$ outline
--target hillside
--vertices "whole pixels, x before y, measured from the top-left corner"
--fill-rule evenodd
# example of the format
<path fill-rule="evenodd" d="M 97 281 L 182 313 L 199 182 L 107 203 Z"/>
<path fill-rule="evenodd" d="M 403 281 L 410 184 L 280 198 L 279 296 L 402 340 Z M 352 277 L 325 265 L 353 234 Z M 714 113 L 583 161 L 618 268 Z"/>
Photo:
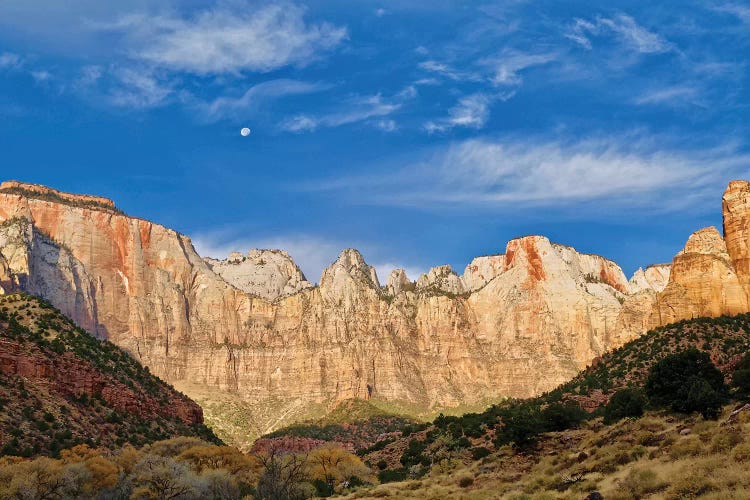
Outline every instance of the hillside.
<path fill-rule="evenodd" d="M 734 316 L 722 316 L 715 318 L 698 318 L 691 320 L 684 320 L 655 329 L 596 360 L 586 369 L 569 382 L 542 396 L 542 400 L 548 403 L 564 400 L 575 400 L 584 408 L 590 411 L 594 411 L 607 401 L 611 395 L 618 390 L 629 386 L 642 387 L 650 368 L 661 359 L 670 354 L 693 347 L 708 352 L 713 363 L 728 376 L 739 361 L 750 349 L 750 314 L 739 314 Z"/>
<path fill-rule="evenodd" d="M 698 416 L 676 416 L 658 412 L 650 413 L 637 420 L 624 420 L 610 426 L 602 425 L 601 420 L 587 422 L 578 429 L 545 434 L 533 448 L 519 451 L 508 445 L 479 460 L 443 459 L 424 477 L 366 488 L 344 497 L 349 500 L 382 498 L 405 499 L 446 499 L 464 500 L 507 499 L 519 500 L 546 499 L 581 500 L 585 498 L 602 498 L 606 500 L 675 499 L 701 498 L 708 499 L 745 499 L 750 497 L 750 411 L 735 412 L 734 406 L 727 406 L 718 421 L 706 421 Z M 587 496 L 598 491 L 602 497 Z"/>
<path fill-rule="evenodd" d="M 642 388 L 651 367 L 668 355 L 694 348 L 707 353 L 728 381 L 734 367 L 750 349 L 750 313 L 741 315 L 685 320 L 650 331 L 642 337 L 630 342 L 598 359 L 571 381 L 544 395 L 526 400 L 509 400 L 491 407 L 481 413 L 469 413 L 459 417 L 440 416 L 431 423 L 408 428 L 400 438 L 383 440 L 361 454 L 365 462 L 380 469 L 380 480 L 389 481 L 420 477 L 445 460 L 457 460 L 468 463 L 498 451 L 514 440 L 525 439 L 538 431 L 531 427 L 536 418 L 546 421 L 547 427 L 561 430 L 575 427 L 578 422 L 594 419 L 599 416 L 612 394 L 626 387 Z"/>
<path fill-rule="evenodd" d="M 347 400 L 339 403 L 327 414 L 321 419 L 304 422 L 283 428 L 266 435 L 256 441 L 253 446 L 253 450 L 265 449 L 274 445 L 278 446 L 291 441 L 295 447 L 300 445 L 299 441 L 293 438 L 303 438 L 312 444 L 316 442 L 323 442 L 334 443 L 353 452 L 366 449 L 380 441 L 399 437 L 403 428 L 418 423 L 410 418 L 386 412 L 368 401 L 360 400 Z"/>
<path fill-rule="evenodd" d="M 60 450 L 80 443 L 112 448 L 127 444 L 139 445 L 176 436 L 197 436 L 216 442 L 217 438 L 204 426 L 201 408 L 191 400 L 151 374 L 130 355 L 109 342 L 98 340 L 74 324 L 45 301 L 23 294 L 0 296 L 0 454 L 25 456 L 40 455 L 57 456 Z"/>

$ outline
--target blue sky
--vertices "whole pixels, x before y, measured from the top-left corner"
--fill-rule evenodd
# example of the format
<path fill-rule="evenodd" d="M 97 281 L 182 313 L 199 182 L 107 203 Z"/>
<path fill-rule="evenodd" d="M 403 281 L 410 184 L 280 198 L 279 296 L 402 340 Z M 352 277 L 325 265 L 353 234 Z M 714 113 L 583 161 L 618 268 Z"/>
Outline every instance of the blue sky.
<path fill-rule="evenodd" d="M 153 220 L 190 235 L 201 253 L 216 256 L 257 246 L 288 249 L 313 282 L 344 247 L 358 247 L 384 280 L 390 267 L 406 267 L 412 279 L 431 266 L 449 263 L 460 273 L 473 256 L 503 252 L 507 239 L 533 233 L 617 260 L 629 275 L 639 266 L 671 260 L 691 232 L 707 225 L 721 225 L 721 194 L 729 179 L 750 178 L 749 109 L 750 6 L 740 2 L 417 1 L 413 0 L 297 2 L 195 1 L 4 0 L 0 5 L 0 156 L 3 177 L 46 184 L 65 190 L 110 196 L 128 213 Z M 254 131 L 246 138 L 238 133 L 245 125 Z"/>

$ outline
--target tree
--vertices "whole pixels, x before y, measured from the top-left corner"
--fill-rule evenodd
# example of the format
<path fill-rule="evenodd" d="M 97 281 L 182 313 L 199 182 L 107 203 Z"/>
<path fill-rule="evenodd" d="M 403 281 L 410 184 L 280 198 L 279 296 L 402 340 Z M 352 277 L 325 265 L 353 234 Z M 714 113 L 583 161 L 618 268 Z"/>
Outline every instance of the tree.
<path fill-rule="evenodd" d="M 300 454 L 286 453 L 274 447 L 272 447 L 266 451 L 257 455 L 262 471 L 258 483 L 255 495 L 256 500 L 301 500 L 309 496 L 303 483 L 308 481 L 306 456 Z"/>
<path fill-rule="evenodd" d="M 371 477 L 371 472 L 369 468 L 365 466 L 359 458 L 340 447 L 331 445 L 315 449 L 308 456 L 309 471 L 311 479 L 323 481 L 327 487 L 325 494 L 332 495 L 335 491 L 335 485 L 346 481 L 350 481 L 354 477 L 362 479 Z"/>
<path fill-rule="evenodd" d="M 501 412 L 502 425 L 496 429 L 496 445 L 500 446 L 513 443 L 517 448 L 522 448 L 531 444 L 535 441 L 538 435 L 544 430 L 540 410 L 536 405 L 519 403 L 504 409 Z"/>
<path fill-rule="evenodd" d="M 577 402 L 573 401 L 568 401 L 564 404 L 560 403 L 552 403 L 542 410 L 541 415 L 545 431 L 561 431 L 576 427 L 585 419 L 587 415 Z"/>
<path fill-rule="evenodd" d="M 735 367 L 732 376 L 732 386 L 735 388 L 737 397 L 744 399 L 750 398 L 750 353 L 747 353 Z"/>
<path fill-rule="evenodd" d="M 625 418 L 636 418 L 643 415 L 646 401 L 642 391 L 634 388 L 626 388 L 618 391 L 611 397 L 604 410 L 604 424 L 610 424 Z"/>
<path fill-rule="evenodd" d="M 723 374 L 715 367 L 707 353 L 693 348 L 685 351 L 668 356 L 655 364 L 652 368 L 646 381 L 646 393 L 649 399 L 653 404 L 669 408 L 673 411 L 684 413 L 701 412 L 705 418 L 711 418 L 716 416 L 721 406 L 728 398 L 728 389 L 724 382 Z"/>
<path fill-rule="evenodd" d="M 130 482 L 136 486 L 130 498 L 137 499 L 157 499 L 162 500 L 200 498 L 201 485 L 198 479 L 186 465 L 169 457 L 148 454 L 137 464 L 130 476 Z"/>

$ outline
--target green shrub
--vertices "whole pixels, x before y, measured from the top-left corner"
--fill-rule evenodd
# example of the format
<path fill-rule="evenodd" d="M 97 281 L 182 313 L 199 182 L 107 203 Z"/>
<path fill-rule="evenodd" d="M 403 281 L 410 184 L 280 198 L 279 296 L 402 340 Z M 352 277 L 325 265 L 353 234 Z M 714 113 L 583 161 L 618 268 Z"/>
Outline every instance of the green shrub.
<path fill-rule="evenodd" d="M 642 391 L 634 388 L 627 388 L 616 392 L 610 399 L 604 410 L 604 423 L 610 424 L 625 418 L 635 418 L 643 416 L 646 401 Z"/>
<path fill-rule="evenodd" d="M 542 425 L 546 431 L 561 431 L 577 427 L 587 416 L 586 412 L 581 408 L 577 402 L 573 401 L 569 401 L 564 404 L 558 403 L 553 403 L 547 406 L 541 413 Z"/>
<path fill-rule="evenodd" d="M 646 393 L 652 403 L 660 406 L 667 407 L 674 411 L 684 413 L 700 412 L 706 418 L 715 418 L 718 414 L 722 404 L 728 399 L 728 391 L 722 374 L 711 361 L 708 353 L 692 349 L 668 356 L 655 364 L 652 368 L 646 381 Z"/>

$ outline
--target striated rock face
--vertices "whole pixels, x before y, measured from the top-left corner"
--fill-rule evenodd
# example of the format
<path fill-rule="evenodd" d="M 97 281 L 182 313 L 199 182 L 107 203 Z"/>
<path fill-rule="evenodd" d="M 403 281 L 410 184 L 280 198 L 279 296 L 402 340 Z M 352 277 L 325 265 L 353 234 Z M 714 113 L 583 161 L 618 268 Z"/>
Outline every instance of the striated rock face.
<path fill-rule="evenodd" d="M 0 286 L 7 291 L 21 289 L 46 298 L 82 326 L 130 351 L 153 372 L 203 404 L 207 421 L 224 437 L 240 445 L 296 418 L 304 418 L 336 401 L 354 397 L 387 400 L 411 413 L 460 404 L 479 405 L 507 396 L 524 397 L 548 390 L 570 378 L 594 358 L 642 333 L 650 322 L 657 293 L 651 289 L 630 295 L 629 284 L 618 265 L 602 257 L 583 254 L 535 235 L 509 241 L 504 255 L 476 258 L 460 278 L 447 266 L 433 268 L 413 287 L 403 272 L 392 274 L 383 290 L 373 269 L 355 249 L 346 249 L 322 274 L 319 287 L 309 287 L 289 257 L 282 253 L 258 251 L 220 261 L 201 259 L 187 237 L 157 224 L 123 215 L 113 207 L 75 201 L 51 190 L 42 194 L 20 187 L 0 192 Z"/>
<path fill-rule="evenodd" d="M 637 293 L 646 290 L 651 290 L 657 292 L 661 292 L 666 286 L 668 282 L 671 269 L 671 264 L 657 264 L 646 267 L 646 269 L 640 268 L 635 272 L 629 283 L 629 288 L 631 293 Z"/>
<path fill-rule="evenodd" d="M 745 291 L 746 295 L 750 295 L 750 183 L 746 181 L 731 181 L 724 194 L 722 206 L 723 212 L 723 226 L 726 243 L 726 247 L 731 259 L 739 280 Z"/>
<path fill-rule="evenodd" d="M 652 324 L 661 325 L 684 319 L 706 316 L 717 316 L 723 314 L 734 314 L 748 311 L 748 299 L 729 254 L 724 240 L 714 226 L 697 231 L 691 235 L 682 251 L 674 258 L 669 281 L 665 289 L 658 294 L 657 301 L 652 317 Z"/>
<path fill-rule="evenodd" d="M 273 302 L 283 296 L 291 295 L 308 288 L 312 288 L 313 284 L 309 283 L 300 269 L 287 252 L 280 250 L 265 250 L 253 249 L 246 256 L 239 253 L 233 253 L 225 260 L 206 258 L 206 262 L 213 271 L 224 279 L 229 284 L 249 294 L 258 296 Z"/>

